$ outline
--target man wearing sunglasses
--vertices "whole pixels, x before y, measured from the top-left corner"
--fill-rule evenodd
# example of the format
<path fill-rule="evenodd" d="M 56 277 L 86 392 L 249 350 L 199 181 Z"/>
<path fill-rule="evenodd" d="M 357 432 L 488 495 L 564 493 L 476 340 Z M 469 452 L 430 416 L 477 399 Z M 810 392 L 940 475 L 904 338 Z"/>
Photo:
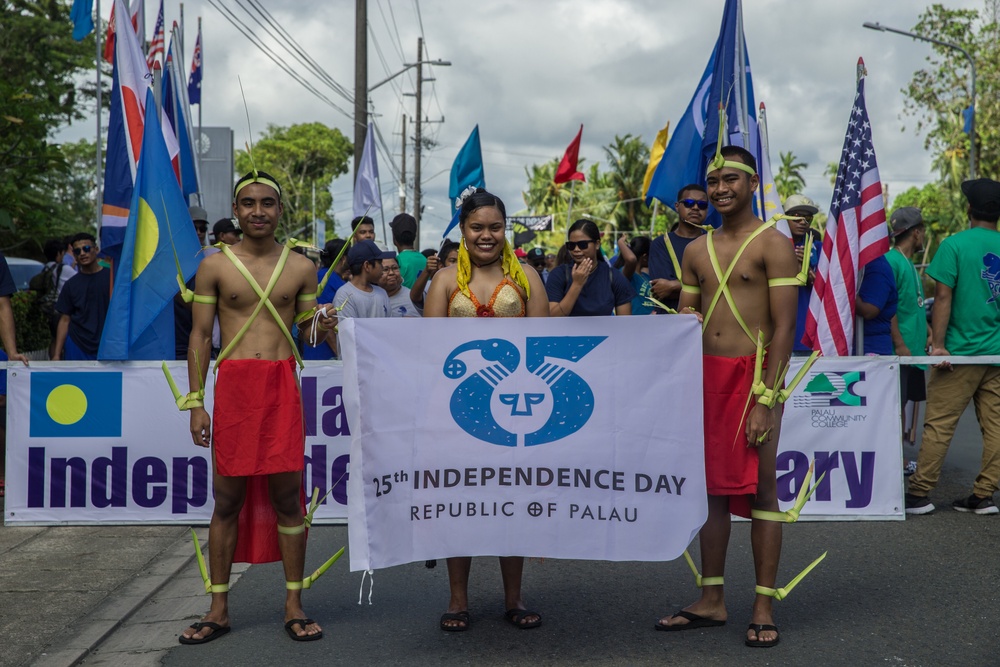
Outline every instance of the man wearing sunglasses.
<path fill-rule="evenodd" d="M 707 214 L 708 203 L 706 191 L 701 185 L 689 184 L 680 189 L 675 207 L 679 217 L 679 223 L 668 234 L 656 237 L 650 244 L 649 266 L 650 286 L 654 297 L 666 305 L 676 310 L 681 289 L 680 268 L 685 250 L 690 243 L 704 233 L 702 226 Z"/>
<path fill-rule="evenodd" d="M 110 300 L 111 282 L 111 271 L 100 264 L 98 258 L 99 250 L 94 236 L 86 231 L 72 237 L 72 252 L 78 266 L 78 273 L 68 280 L 59 295 L 56 305 L 56 312 L 60 314 L 54 347 L 53 360 L 92 360 L 96 359 Z"/>

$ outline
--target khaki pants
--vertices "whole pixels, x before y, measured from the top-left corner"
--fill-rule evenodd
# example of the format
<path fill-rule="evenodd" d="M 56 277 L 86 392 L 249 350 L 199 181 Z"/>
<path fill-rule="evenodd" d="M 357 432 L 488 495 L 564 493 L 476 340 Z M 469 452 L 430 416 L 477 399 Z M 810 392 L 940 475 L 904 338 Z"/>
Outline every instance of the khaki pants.
<path fill-rule="evenodd" d="M 1000 367 L 983 365 L 954 365 L 952 370 L 932 369 L 928 386 L 923 437 L 917 460 L 917 471 L 910 477 L 909 492 L 914 495 L 925 496 L 936 486 L 940 476 L 941 467 L 961 416 L 971 399 L 975 402 L 976 413 L 983 437 L 983 452 L 980 472 L 975 481 L 973 491 L 978 497 L 991 497 L 998 488 L 1000 480 Z"/>

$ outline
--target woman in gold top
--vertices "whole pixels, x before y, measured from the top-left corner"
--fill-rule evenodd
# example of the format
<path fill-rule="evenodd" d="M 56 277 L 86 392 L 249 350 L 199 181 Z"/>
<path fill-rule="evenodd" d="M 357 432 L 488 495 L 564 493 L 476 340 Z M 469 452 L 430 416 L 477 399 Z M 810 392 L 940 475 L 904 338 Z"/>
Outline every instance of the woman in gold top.
<path fill-rule="evenodd" d="M 464 194 L 459 216 L 459 226 L 462 234 L 457 265 L 438 270 L 427 295 L 424 312 L 424 317 L 544 317 L 550 313 L 544 286 L 536 271 L 524 271 L 505 238 L 506 216 L 504 204 L 499 198 L 479 188 L 472 192 L 470 187 Z M 440 626 L 443 631 L 466 631 L 470 625 L 468 610 L 468 583 L 472 557 L 447 558 L 450 588 L 450 599 L 447 612 L 441 616 Z M 526 609 L 521 597 L 523 557 L 500 557 L 500 566 L 504 587 L 506 619 L 521 630 L 537 627 L 541 624 L 541 615 Z"/>

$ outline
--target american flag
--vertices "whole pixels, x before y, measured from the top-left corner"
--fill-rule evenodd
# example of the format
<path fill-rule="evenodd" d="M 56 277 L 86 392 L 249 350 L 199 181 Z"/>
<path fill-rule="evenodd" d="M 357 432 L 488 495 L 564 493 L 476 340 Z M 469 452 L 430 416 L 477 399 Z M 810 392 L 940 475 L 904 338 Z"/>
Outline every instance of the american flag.
<path fill-rule="evenodd" d="M 855 297 L 857 293 L 859 272 L 866 264 L 889 251 L 889 245 L 883 197 L 864 94 L 864 77 L 860 76 L 839 166 L 823 245 L 809 306 L 803 342 L 827 356 L 846 356 L 852 354 L 854 343 Z M 863 61 L 859 59 L 859 71 L 863 73 Z"/>
<path fill-rule="evenodd" d="M 147 55 L 147 65 L 152 71 L 153 65 L 158 54 L 161 60 L 165 54 L 164 12 L 163 0 L 161 0 L 153 37 L 149 47 L 149 51 Z"/>

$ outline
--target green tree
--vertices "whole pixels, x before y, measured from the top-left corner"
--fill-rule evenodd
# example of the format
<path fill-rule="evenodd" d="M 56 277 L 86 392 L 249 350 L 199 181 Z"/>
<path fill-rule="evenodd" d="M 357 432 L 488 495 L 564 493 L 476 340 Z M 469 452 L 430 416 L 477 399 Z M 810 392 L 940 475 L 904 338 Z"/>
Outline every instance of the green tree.
<path fill-rule="evenodd" d="M 316 122 L 284 127 L 269 125 L 262 138 L 255 143 L 253 150 L 256 167 L 273 175 L 281 185 L 284 210 L 282 221 L 282 232 L 285 237 L 296 234 L 316 218 L 326 223 L 332 228 L 332 198 L 330 187 L 334 179 L 348 172 L 348 166 L 353 154 L 353 144 L 338 130 Z M 253 166 L 247 151 L 238 150 L 235 161 L 238 172 L 242 174 L 249 172 Z M 312 192 L 315 184 L 316 210 L 312 211 Z"/>
<path fill-rule="evenodd" d="M 627 134 L 623 136 L 615 136 L 613 142 L 604 147 L 610 169 L 607 173 L 607 183 L 611 188 L 617 203 L 613 212 L 614 217 L 620 231 L 629 231 L 639 229 L 649 229 L 650 210 L 645 207 L 642 187 L 645 174 L 650 158 L 650 147 L 643 143 L 641 138 Z"/>
<path fill-rule="evenodd" d="M 806 184 L 803 174 L 804 170 L 808 168 L 808 164 L 798 160 L 794 153 L 790 152 L 779 152 L 780 165 L 774 180 L 779 195 L 782 201 L 792 194 L 800 193 Z"/>
<path fill-rule="evenodd" d="M 926 58 L 929 66 L 916 72 L 906 88 L 905 113 L 916 117 L 916 131 L 926 132 L 925 147 L 932 152 L 935 166 L 949 189 L 956 189 L 960 181 L 968 177 L 969 137 L 964 131 L 963 110 L 970 106 L 970 77 L 968 61 L 958 50 L 929 43 L 932 54 Z M 979 175 L 995 177 L 1000 173 L 1000 22 L 1000 0 L 985 0 L 983 10 L 949 9 L 940 4 L 931 5 L 921 15 L 912 32 L 960 46 L 971 54 L 975 62 L 977 74 L 976 91 L 976 149 Z"/>
<path fill-rule="evenodd" d="M 0 4 L 0 247 L 25 254 L 36 253 L 53 223 L 65 214 L 53 197 L 50 186 L 60 175 L 69 177 L 70 167 L 63 153 L 51 138 L 60 126 L 82 117 L 81 108 L 86 99 L 93 96 L 93 86 L 78 87 L 80 75 L 94 67 L 95 33 L 80 42 L 71 39 L 70 0 L 3 0 Z"/>

